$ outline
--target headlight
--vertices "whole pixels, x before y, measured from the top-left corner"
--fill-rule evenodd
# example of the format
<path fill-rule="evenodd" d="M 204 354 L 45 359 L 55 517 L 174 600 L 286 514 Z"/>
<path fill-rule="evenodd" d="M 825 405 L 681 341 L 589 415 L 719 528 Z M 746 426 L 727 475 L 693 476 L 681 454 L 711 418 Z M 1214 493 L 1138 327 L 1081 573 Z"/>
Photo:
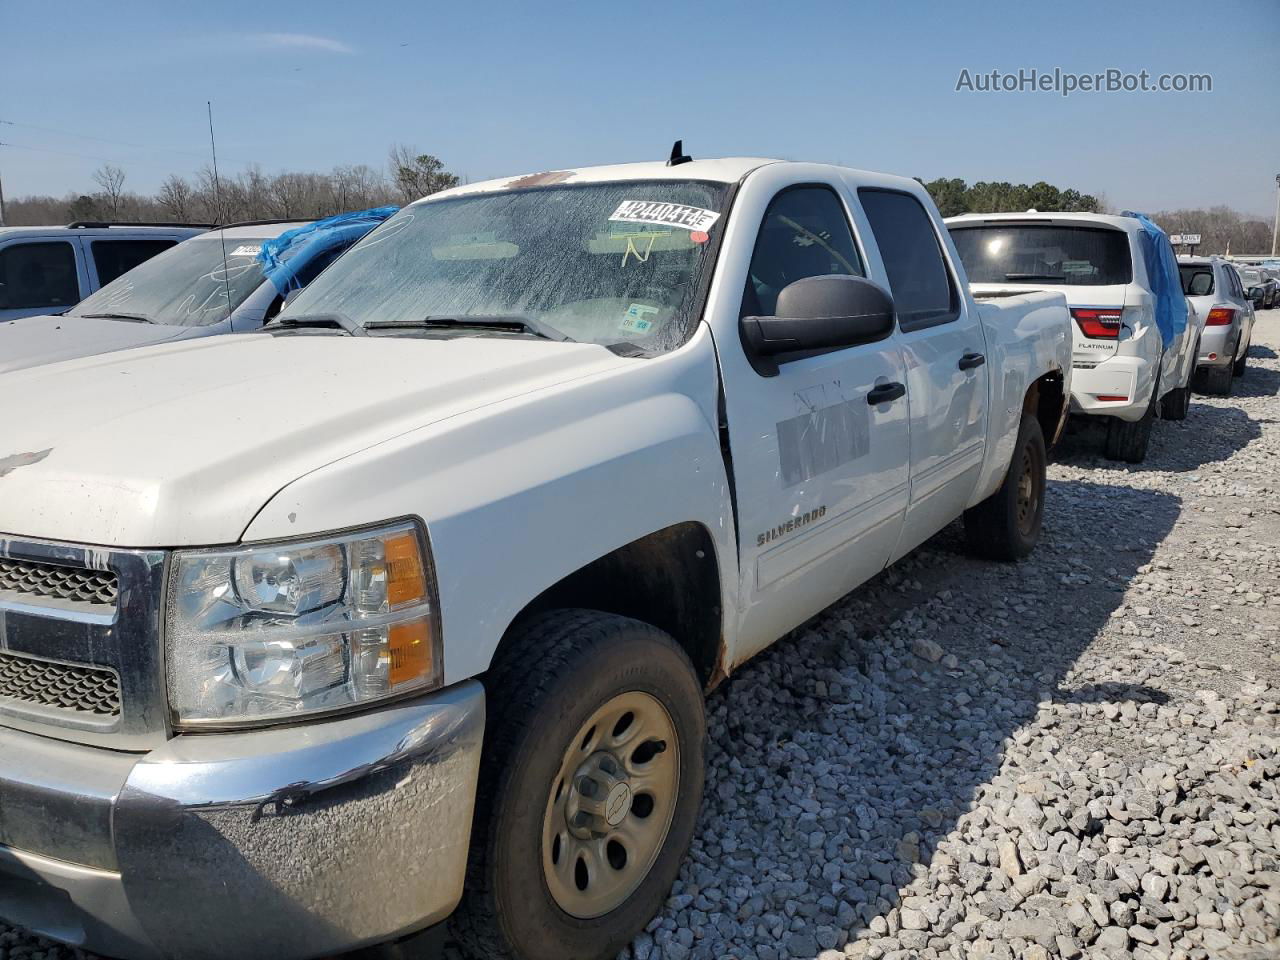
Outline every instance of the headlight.
<path fill-rule="evenodd" d="M 169 584 L 166 653 L 169 700 L 179 724 L 251 723 L 333 710 L 410 691 L 440 686 L 442 673 L 439 621 L 425 540 L 416 523 L 405 522 L 381 528 L 307 541 L 176 553 Z"/>

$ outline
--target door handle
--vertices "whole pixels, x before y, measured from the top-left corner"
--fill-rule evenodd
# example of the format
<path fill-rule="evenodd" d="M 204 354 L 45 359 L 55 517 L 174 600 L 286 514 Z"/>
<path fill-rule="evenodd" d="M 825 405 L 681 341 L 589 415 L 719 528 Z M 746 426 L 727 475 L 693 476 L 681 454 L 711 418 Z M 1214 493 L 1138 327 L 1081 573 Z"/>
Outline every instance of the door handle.
<path fill-rule="evenodd" d="M 867 401 L 869 405 L 876 405 L 893 401 L 905 395 L 906 389 L 902 383 L 896 382 L 891 382 L 878 385 L 870 390 L 867 395 Z"/>
<path fill-rule="evenodd" d="M 985 364 L 986 359 L 984 353 L 966 352 L 960 359 L 958 364 L 959 370 L 967 370 L 976 368 Z"/>

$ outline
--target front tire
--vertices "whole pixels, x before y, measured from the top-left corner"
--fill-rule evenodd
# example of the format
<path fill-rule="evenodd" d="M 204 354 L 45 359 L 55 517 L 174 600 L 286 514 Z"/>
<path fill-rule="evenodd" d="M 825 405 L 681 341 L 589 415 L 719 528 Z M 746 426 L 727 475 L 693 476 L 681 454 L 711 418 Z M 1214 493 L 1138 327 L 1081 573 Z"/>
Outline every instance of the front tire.
<path fill-rule="evenodd" d="M 1042 525 L 1047 461 L 1044 439 L 1039 422 L 1033 417 L 1023 415 L 1011 462 L 1003 482 L 997 492 L 964 513 L 964 526 L 967 543 L 971 552 L 986 559 L 1002 561 L 1014 561 L 1029 554 L 1038 541 Z"/>
<path fill-rule="evenodd" d="M 521 960 L 603 960 L 615 957 L 656 914 L 668 894 L 693 833 L 702 795 L 706 728 L 702 688 L 689 658 L 670 636 L 646 623 L 596 611 L 562 610 L 538 615 L 513 628 L 486 679 L 487 723 L 466 894 L 451 923 L 455 937 L 475 957 Z"/>

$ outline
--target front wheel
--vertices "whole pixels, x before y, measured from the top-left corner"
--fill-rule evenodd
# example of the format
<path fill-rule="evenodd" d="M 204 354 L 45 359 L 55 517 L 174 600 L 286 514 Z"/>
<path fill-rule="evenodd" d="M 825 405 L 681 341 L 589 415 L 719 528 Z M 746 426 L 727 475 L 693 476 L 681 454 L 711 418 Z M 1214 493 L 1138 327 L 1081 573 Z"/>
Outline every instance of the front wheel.
<path fill-rule="evenodd" d="M 692 836 L 702 796 L 705 718 L 701 684 L 687 656 L 670 636 L 640 621 L 589 610 L 562 610 L 539 615 L 514 628 L 486 681 L 487 727 L 466 894 L 452 921 L 454 935 L 473 957 L 521 960 L 602 960 L 616 956 L 662 907 Z"/>
<path fill-rule="evenodd" d="M 1038 540 L 1042 525 L 1044 497 L 1046 486 L 1046 450 L 1040 423 L 1033 417 L 1023 415 L 1008 471 L 1000 488 L 988 498 L 964 513 L 964 527 L 967 542 L 972 553 L 987 559 L 1006 561 L 1016 560 L 1029 554 Z"/>

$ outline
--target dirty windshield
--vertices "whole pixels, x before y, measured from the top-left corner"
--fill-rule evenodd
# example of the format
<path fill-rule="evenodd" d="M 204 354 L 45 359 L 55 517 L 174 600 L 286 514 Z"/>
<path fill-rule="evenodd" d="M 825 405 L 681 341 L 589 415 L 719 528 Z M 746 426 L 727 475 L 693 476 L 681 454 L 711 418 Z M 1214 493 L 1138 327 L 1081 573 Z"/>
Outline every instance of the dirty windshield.
<path fill-rule="evenodd" d="M 726 187 L 702 182 L 652 180 L 547 187 L 477 194 L 424 202 L 405 209 L 356 246 L 300 295 L 286 313 L 293 318 L 341 315 L 382 334 L 395 325 L 427 335 L 505 336 L 535 329 L 556 338 L 607 345 L 632 344 L 649 354 L 672 349 L 684 341 L 713 236 L 719 228 Z M 507 327 L 493 326 L 495 320 L 511 321 Z"/>
<path fill-rule="evenodd" d="M 137 266 L 79 303 L 70 313 L 76 316 L 98 316 L 142 320 L 165 325 L 200 326 L 222 321 L 263 282 L 262 264 L 255 258 L 267 237 L 228 237 L 225 244 L 226 260 L 224 265 L 224 247 L 216 232 L 185 241 Z"/>

